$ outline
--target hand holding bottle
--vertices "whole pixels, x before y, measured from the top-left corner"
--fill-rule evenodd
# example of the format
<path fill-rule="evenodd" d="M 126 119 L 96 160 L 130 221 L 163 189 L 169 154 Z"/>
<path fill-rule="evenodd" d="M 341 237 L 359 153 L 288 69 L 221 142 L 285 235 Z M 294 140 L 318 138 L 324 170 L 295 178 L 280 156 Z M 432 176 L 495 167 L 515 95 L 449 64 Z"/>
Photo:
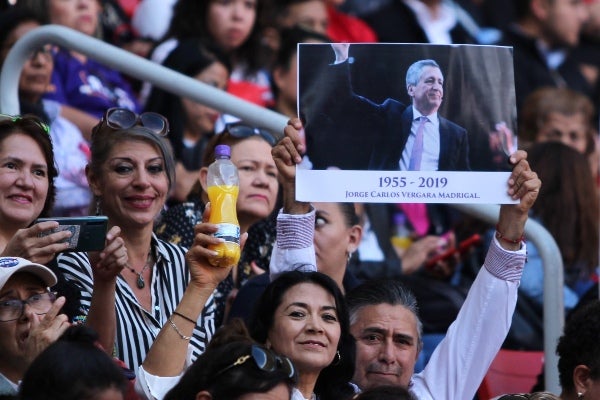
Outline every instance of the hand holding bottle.
<path fill-rule="evenodd" d="M 208 167 L 207 184 L 208 197 L 211 204 L 211 212 L 208 222 L 217 225 L 217 230 L 213 233 L 214 237 L 220 239 L 220 243 L 210 245 L 209 248 L 218 254 L 208 259 L 213 266 L 229 267 L 237 264 L 240 258 L 240 226 L 237 218 L 236 205 L 239 189 L 239 181 L 237 168 L 230 160 L 231 149 L 226 145 L 218 145 L 215 149 L 216 160 Z"/>

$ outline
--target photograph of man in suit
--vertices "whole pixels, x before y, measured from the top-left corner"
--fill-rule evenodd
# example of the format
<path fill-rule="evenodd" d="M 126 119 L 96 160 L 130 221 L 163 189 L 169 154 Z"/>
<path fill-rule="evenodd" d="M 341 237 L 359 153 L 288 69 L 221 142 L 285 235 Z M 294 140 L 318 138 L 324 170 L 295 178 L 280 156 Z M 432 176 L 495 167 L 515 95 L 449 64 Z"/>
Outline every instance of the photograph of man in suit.
<path fill-rule="evenodd" d="M 335 149 L 335 157 L 342 164 L 341 169 L 349 169 L 345 160 L 361 169 L 377 170 L 430 171 L 470 171 L 468 137 L 466 129 L 440 116 L 438 112 L 444 97 L 444 76 L 438 63 L 430 58 L 414 62 L 408 69 L 406 75 L 406 88 L 412 104 L 407 105 L 389 97 L 380 104 L 354 93 L 351 83 L 348 52 L 350 44 L 330 44 L 335 54 L 335 62 L 328 66 L 323 78 L 329 99 L 323 100 L 319 105 L 319 117 L 307 122 L 307 134 L 312 129 L 314 135 L 330 135 L 332 141 L 339 144 Z M 357 142 L 361 146 L 358 151 L 352 148 Z M 322 161 L 316 160 L 317 169 Z"/>

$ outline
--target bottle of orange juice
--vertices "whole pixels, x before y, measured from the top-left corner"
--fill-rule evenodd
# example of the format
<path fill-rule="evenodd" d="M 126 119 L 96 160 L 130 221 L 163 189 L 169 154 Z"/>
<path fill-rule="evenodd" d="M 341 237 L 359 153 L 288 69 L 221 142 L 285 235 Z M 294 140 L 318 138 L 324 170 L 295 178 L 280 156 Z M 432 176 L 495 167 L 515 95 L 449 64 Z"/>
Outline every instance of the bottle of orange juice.
<path fill-rule="evenodd" d="M 239 191 L 239 181 L 237 167 L 230 161 L 230 147 L 226 145 L 218 145 L 215 149 L 215 161 L 208 167 L 207 182 L 207 188 L 211 209 L 209 222 L 218 225 L 218 231 L 213 235 L 224 240 L 221 244 L 210 246 L 211 250 L 218 251 L 217 255 L 209 260 L 213 266 L 227 267 L 238 264 L 240 256 L 240 228 L 236 211 L 236 204 Z"/>

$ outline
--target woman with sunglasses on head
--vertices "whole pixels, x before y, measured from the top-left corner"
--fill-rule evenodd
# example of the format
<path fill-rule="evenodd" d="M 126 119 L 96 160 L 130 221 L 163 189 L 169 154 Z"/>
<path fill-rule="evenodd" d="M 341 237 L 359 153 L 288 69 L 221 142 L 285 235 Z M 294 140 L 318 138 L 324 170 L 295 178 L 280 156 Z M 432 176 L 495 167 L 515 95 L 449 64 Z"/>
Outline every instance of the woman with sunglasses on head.
<path fill-rule="evenodd" d="M 231 146 L 231 161 L 238 167 L 239 177 L 239 192 L 236 208 L 241 232 L 248 232 L 250 238 L 244 249 L 239 263 L 230 276 L 220 284 L 215 295 L 217 309 L 215 319 L 216 327 L 220 326 L 224 318 L 228 296 L 241 286 L 253 275 L 268 267 L 275 232 L 274 223 L 270 217 L 276 205 L 279 186 L 277 169 L 271 155 L 271 146 L 275 143 L 275 139 L 268 131 L 251 127 L 242 123 L 226 124 L 225 131 L 212 137 L 205 150 L 200 171 L 199 181 L 194 187 L 188 197 L 188 201 L 169 209 L 162 218 L 156 229 L 159 236 L 165 240 L 187 247 L 191 245 L 194 237 L 194 226 L 202 220 L 202 212 L 207 201 L 206 182 L 208 167 L 215 159 L 215 147 L 223 144 Z"/>
<path fill-rule="evenodd" d="M 290 358 L 298 372 L 298 384 L 292 396 L 292 400 L 340 400 L 352 398 L 355 391 L 350 382 L 354 373 L 355 341 L 350 334 L 348 310 L 342 293 L 335 281 L 325 274 L 318 272 L 291 271 L 282 274 L 269 284 L 255 306 L 254 313 L 249 325 L 251 336 L 271 349 Z"/>
<path fill-rule="evenodd" d="M 58 257 L 59 268 L 68 279 L 76 282 L 81 288 L 81 315 L 87 316 L 86 323 L 98 331 L 102 346 L 111 353 L 115 347 L 116 355 L 134 370 L 141 364 L 163 324 L 180 334 L 181 345 L 190 350 L 190 355 L 193 360 L 203 351 L 214 331 L 212 293 L 216 284 L 227 275 L 204 282 L 197 282 L 194 278 L 191 259 L 185 260 L 186 249 L 158 239 L 152 232 L 155 219 L 164 206 L 168 193 L 174 182 L 174 162 L 164 135 L 168 134 L 168 122 L 163 116 L 153 113 L 136 114 L 126 109 L 109 109 L 92 133 L 91 160 L 86 171 L 96 202 L 96 213 L 107 215 L 110 228 L 120 230 L 126 249 L 123 255 L 125 262 L 109 269 L 97 264 L 84 253 L 65 253 Z M 177 306 L 187 290 L 201 292 L 195 304 L 199 309 L 194 318 L 184 317 L 193 314 Z"/>
<path fill-rule="evenodd" d="M 293 364 L 287 357 L 281 356 L 254 341 L 249 335 L 245 326 L 238 320 L 222 327 L 216 334 L 207 349 L 185 373 L 176 385 L 165 395 L 164 400 L 237 400 L 250 399 L 255 400 L 290 399 L 292 387 L 296 384 L 297 377 Z"/>
<path fill-rule="evenodd" d="M 215 133 L 215 123 L 220 115 L 219 111 L 197 102 L 191 99 L 182 97 L 154 86 L 144 110 L 160 113 L 170 121 L 170 132 L 168 137 L 173 149 L 176 162 L 176 173 L 177 179 L 171 198 L 174 203 L 184 202 L 193 185 L 197 181 L 202 159 L 202 154 L 210 137 Z M 206 47 L 194 40 L 184 40 L 169 56 L 164 62 L 165 66 L 195 79 L 210 86 L 225 90 L 231 69 L 229 61 L 219 50 Z"/>

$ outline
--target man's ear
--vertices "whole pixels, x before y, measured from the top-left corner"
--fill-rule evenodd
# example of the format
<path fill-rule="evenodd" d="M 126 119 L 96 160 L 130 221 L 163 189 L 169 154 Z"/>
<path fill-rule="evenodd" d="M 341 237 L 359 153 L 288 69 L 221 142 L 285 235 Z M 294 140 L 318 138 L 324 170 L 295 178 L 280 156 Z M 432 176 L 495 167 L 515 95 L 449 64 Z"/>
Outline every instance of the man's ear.
<path fill-rule="evenodd" d="M 412 85 L 407 85 L 407 92 L 408 94 L 411 98 L 414 97 L 414 88 L 415 86 L 411 84 Z"/>
<path fill-rule="evenodd" d="M 195 400 L 212 400 L 212 395 L 207 391 L 202 391 L 196 394 Z"/>
<path fill-rule="evenodd" d="M 201 185 L 204 192 L 207 192 L 207 181 L 208 167 L 202 167 L 200 170 L 199 176 L 199 180 Z"/>
<path fill-rule="evenodd" d="M 589 386 L 591 382 L 590 373 L 590 368 L 584 365 L 577 365 L 573 372 L 573 381 L 576 391 L 581 393 L 585 393 Z"/>
<path fill-rule="evenodd" d="M 95 196 L 99 196 L 101 195 L 100 184 L 98 181 L 97 177 L 95 175 L 91 170 L 88 163 L 85 168 L 85 172 L 88 183 L 89 186 L 92 192 Z"/>

